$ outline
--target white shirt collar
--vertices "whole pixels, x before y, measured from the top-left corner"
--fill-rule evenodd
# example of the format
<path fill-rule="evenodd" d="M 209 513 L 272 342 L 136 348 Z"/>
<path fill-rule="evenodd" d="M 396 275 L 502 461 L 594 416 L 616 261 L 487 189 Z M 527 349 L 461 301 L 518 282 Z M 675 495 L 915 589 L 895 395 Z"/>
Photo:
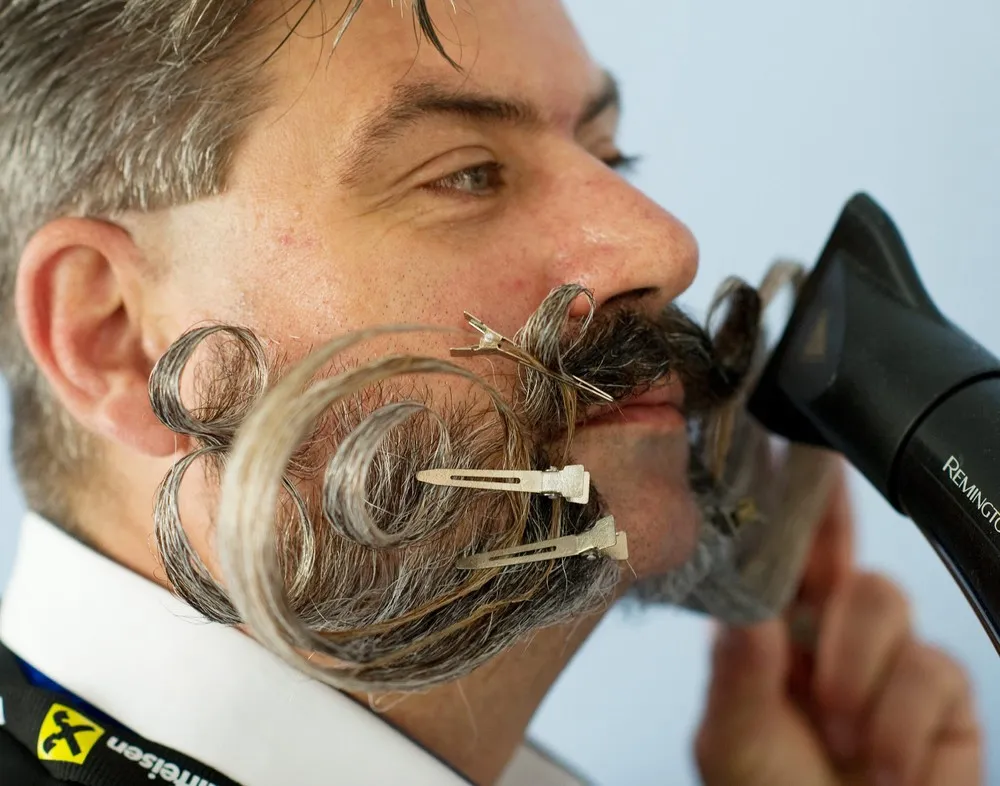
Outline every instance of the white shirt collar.
<path fill-rule="evenodd" d="M 360 786 L 383 786 L 405 782 L 410 786 L 464 786 L 469 782 L 355 701 L 301 674 L 238 631 L 204 621 L 197 613 L 166 590 L 88 548 L 37 515 L 29 514 L 24 521 L 14 569 L 0 607 L 0 637 L 7 647 L 51 679 L 146 738 L 193 757 L 246 786 L 292 783 L 302 786 L 327 786 L 331 781 Z M 526 744 L 512 762 L 498 786 L 570 786 L 581 782 Z"/>

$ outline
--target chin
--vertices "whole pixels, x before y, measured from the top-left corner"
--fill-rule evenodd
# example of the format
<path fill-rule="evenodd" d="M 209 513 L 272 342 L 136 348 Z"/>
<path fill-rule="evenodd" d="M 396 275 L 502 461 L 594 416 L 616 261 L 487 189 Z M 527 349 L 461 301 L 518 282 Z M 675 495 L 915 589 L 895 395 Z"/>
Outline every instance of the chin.
<path fill-rule="evenodd" d="M 578 430 L 573 442 L 573 460 L 584 465 L 590 473 L 594 490 L 600 494 L 610 514 L 615 517 L 617 528 L 627 533 L 629 546 L 629 562 L 636 576 L 626 569 L 623 573 L 623 580 L 641 579 L 664 574 L 686 562 L 696 547 L 700 517 L 697 505 L 688 483 L 689 444 L 683 417 L 674 413 L 636 413 L 631 417 L 586 424 Z"/>

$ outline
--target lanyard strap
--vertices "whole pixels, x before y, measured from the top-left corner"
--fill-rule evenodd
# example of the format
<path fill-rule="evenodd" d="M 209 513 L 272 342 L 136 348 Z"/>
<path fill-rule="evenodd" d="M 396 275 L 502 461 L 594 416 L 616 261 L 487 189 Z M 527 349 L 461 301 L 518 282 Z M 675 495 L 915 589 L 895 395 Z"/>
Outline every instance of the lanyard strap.
<path fill-rule="evenodd" d="M 183 786 L 240 786 L 236 782 L 192 758 L 140 736 L 104 716 L 99 717 L 60 693 L 30 685 L 10 651 L 0 643 L 0 723 L 38 761 L 41 768 L 60 781 L 91 786 L 153 786 L 158 782 L 174 783 Z"/>

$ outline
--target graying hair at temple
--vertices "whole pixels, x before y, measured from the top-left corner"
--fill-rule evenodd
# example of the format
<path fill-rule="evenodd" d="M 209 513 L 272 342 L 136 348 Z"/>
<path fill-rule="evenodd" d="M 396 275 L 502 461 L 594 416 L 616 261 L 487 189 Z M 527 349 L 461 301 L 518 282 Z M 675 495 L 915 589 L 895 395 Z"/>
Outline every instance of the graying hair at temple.
<path fill-rule="evenodd" d="M 587 392 L 565 382 L 574 374 L 621 400 L 673 374 L 684 381 L 692 444 L 690 479 L 703 513 L 698 548 L 689 563 L 670 575 L 640 584 L 635 594 L 646 601 L 685 604 L 731 620 L 750 621 L 773 615 L 786 603 L 799 565 L 820 485 L 792 508 L 772 496 L 785 469 L 760 460 L 767 439 L 741 413 L 746 384 L 761 356 L 761 296 L 747 285 L 731 280 L 720 292 L 716 313 L 726 312 L 717 331 L 704 330 L 673 305 L 655 318 L 626 308 L 606 309 L 572 325 L 566 316 L 571 302 L 586 291 L 571 284 L 554 290 L 512 341 L 542 366 L 520 365 L 511 399 L 454 361 L 399 353 L 332 367 L 344 355 L 384 335 L 427 328 L 387 327 L 364 330 L 332 340 L 289 369 L 249 329 L 222 325 L 198 327 L 181 337 L 158 362 L 149 381 L 154 412 L 167 426 L 200 444 L 165 477 L 155 505 L 156 540 L 167 576 L 180 595 L 212 621 L 245 626 L 262 644 L 308 675 L 339 688 L 359 691 L 416 690 L 464 676 L 535 630 L 572 619 L 610 603 L 622 568 L 613 558 L 596 555 L 469 571 L 455 569 L 459 557 L 586 531 L 606 513 L 598 488 L 585 506 L 537 495 L 427 485 L 416 481 L 416 472 L 431 467 L 539 469 L 563 465 L 579 409 L 594 403 Z M 224 576 L 213 577 L 191 545 L 180 521 L 177 497 L 184 472 L 200 459 L 220 491 L 214 542 Z M 196 415 L 180 401 L 180 377 L 197 347 L 208 339 L 212 357 L 202 374 Z M 452 376 L 483 391 L 481 396 L 445 403 L 413 381 L 429 374 Z"/>
<path fill-rule="evenodd" d="M 105 461 L 100 441 L 76 423 L 58 401 L 21 339 L 14 310 L 14 288 L 19 260 L 28 239 L 46 223 L 66 215 L 111 220 L 128 211 L 148 212 L 185 204 L 226 191 L 231 161 L 249 126 L 270 100 L 273 74 L 264 67 L 311 13 L 319 14 L 334 48 L 366 0 L 343 0 L 338 14 L 316 0 L 279 5 L 259 0 L 74 0 L 70 2 L 25 1 L 0 3 L 0 253 L 0 370 L 10 390 L 13 429 L 11 445 L 15 469 L 29 507 L 86 540 L 77 517 L 89 493 L 103 493 Z M 425 0 L 379 0 L 411 9 L 417 43 L 427 43 L 453 64 L 444 47 Z"/>

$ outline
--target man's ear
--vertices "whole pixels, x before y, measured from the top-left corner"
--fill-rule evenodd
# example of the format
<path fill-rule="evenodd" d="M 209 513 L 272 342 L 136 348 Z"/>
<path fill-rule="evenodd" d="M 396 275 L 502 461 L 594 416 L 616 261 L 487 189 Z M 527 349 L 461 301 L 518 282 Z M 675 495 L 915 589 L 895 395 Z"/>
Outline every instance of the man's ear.
<path fill-rule="evenodd" d="M 128 233 L 116 224 L 94 219 L 62 218 L 49 223 L 36 233 L 25 248 L 20 261 L 15 294 L 18 322 L 28 348 L 63 406 L 86 430 L 149 456 L 168 456 L 177 450 L 182 439 L 160 423 L 151 410 L 148 393 L 148 376 L 156 359 L 147 355 L 143 338 L 143 257 Z"/>

